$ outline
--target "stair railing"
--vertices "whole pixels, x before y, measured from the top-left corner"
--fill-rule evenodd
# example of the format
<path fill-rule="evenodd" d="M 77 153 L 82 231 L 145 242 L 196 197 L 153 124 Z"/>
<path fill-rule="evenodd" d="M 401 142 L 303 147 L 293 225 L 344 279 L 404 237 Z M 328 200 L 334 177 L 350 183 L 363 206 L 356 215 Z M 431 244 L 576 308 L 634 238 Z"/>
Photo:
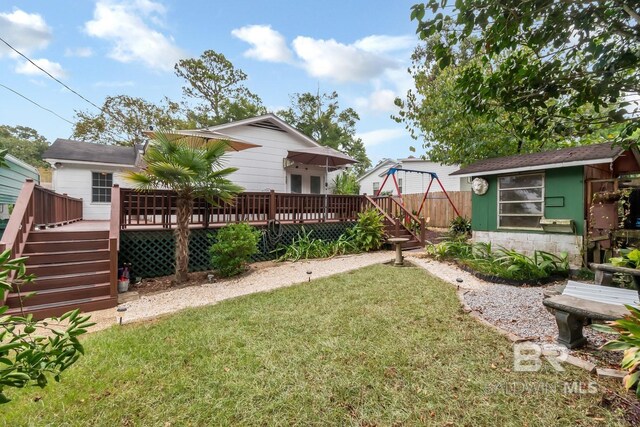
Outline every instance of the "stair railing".
<path fill-rule="evenodd" d="M 4 232 L 0 241 L 0 251 L 11 250 L 11 257 L 14 258 L 20 257 L 23 251 L 29 232 L 33 228 L 36 209 L 35 204 L 34 192 L 37 184 L 31 179 L 27 179 L 20 192 Z"/>
<path fill-rule="evenodd" d="M 110 228 L 109 229 L 109 246 L 110 272 L 110 296 L 117 298 L 118 268 L 118 258 L 121 215 L 121 194 L 119 184 L 114 184 L 111 190 Z"/>
<path fill-rule="evenodd" d="M 404 228 L 418 241 L 423 245 L 425 242 L 426 226 L 424 218 L 418 218 L 410 212 L 396 200 L 390 196 L 379 196 L 374 198 L 364 195 L 370 204 L 383 214 L 390 224 L 394 226 L 396 234 L 399 234 L 400 226 Z M 415 232 L 410 225 L 412 221 L 419 225 L 418 233 Z M 402 223 L 403 216 L 407 224 Z"/>

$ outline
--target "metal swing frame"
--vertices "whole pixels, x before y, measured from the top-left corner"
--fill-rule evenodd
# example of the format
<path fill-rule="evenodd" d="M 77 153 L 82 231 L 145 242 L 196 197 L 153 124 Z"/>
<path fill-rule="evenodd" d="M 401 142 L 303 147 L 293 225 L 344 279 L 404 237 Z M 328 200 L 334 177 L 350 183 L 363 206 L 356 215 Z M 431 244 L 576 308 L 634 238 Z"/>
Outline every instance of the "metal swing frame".
<path fill-rule="evenodd" d="M 382 184 L 379 188 L 375 196 L 378 197 L 381 193 L 386 183 L 391 176 L 402 205 L 404 208 L 404 201 L 396 177 L 396 172 L 415 173 L 426 175 L 430 175 L 430 181 L 422 199 L 419 210 L 417 212 L 417 216 L 419 216 L 426 202 L 430 190 L 435 179 L 455 212 L 457 216 L 461 216 L 455 205 L 449 196 L 436 173 L 432 172 L 399 168 L 392 167 L 386 172 L 386 176 Z"/>

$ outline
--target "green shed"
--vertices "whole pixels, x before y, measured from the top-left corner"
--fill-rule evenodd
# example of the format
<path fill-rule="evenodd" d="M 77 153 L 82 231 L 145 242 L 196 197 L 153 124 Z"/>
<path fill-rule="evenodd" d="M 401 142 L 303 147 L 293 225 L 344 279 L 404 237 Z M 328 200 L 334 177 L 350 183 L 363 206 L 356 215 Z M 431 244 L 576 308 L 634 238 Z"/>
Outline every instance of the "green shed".
<path fill-rule="evenodd" d="M 7 167 L 0 167 L 0 236 L 3 232 L 9 217 L 9 206 L 15 204 L 22 187 L 26 179 L 32 179 L 39 184 L 39 174 L 36 168 L 8 154 L 5 159 Z"/>
<path fill-rule="evenodd" d="M 550 151 L 481 160 L 462 168 L 450 175 L 472 178 L 472 228 L 474 240 L 486 242 L 531 254 L 535 249 L 554 253 L 567 252 L 572 265 L 580 266 L 583 262 L 589 229 L 589 209 L 593 195 L 604 182 L 615 182 L 616 188 L 618 179 L 638 173 L 640 156 L 636 149 L 626 150 L 611 143 L 604 143 Z"/>

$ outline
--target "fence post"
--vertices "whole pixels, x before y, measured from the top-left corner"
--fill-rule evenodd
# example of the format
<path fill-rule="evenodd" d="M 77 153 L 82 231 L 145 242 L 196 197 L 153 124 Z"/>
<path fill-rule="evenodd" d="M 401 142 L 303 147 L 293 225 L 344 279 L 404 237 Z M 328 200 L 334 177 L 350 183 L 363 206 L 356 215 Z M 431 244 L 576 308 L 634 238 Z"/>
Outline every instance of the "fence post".
<path fill-rule="evenodd" d="M 422 245 L 424 245 L 426 240 L 426 224 L 424 216 L 420 217 L 420 240 Z"/>
<path fill-rule="evenodd" d="M 276 216 L 276 197 L 275 192 L 274 190 L 270 190 L 269 199 L 269 205 L 268 220 L 275 220 Z"/>

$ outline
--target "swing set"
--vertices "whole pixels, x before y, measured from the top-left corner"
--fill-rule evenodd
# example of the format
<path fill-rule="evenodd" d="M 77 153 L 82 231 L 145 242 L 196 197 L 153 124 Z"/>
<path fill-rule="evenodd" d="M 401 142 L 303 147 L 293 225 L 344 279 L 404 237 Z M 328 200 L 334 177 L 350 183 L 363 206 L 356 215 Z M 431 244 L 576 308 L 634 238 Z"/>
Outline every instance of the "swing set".
<path fill-rule="evenodd" d="M 422 188 L 424 188 L 424 175 L 429 175 L 430 179 L 429 184 L 425 192 L 418 210 L 416 216 L 419 216 L 426 202 L 430 190 L 435 179 L 452 207 L 457 216 L 461 216 L 459 212 L 445 189 L 436 173 L 425 171 L 396 168 L 391 167 L 386 173 L 386 176 L 383 182 L 375 196 L 375 197 L 379 197 L 386 183 L 391 176 L 400 200 L 400 204 L 404 207 L 404 201 L 396 177 L 396 173 L 400 172 L 409 173 L 414 173 L 421 174 L 423 178 L 423 184 Z"/>

